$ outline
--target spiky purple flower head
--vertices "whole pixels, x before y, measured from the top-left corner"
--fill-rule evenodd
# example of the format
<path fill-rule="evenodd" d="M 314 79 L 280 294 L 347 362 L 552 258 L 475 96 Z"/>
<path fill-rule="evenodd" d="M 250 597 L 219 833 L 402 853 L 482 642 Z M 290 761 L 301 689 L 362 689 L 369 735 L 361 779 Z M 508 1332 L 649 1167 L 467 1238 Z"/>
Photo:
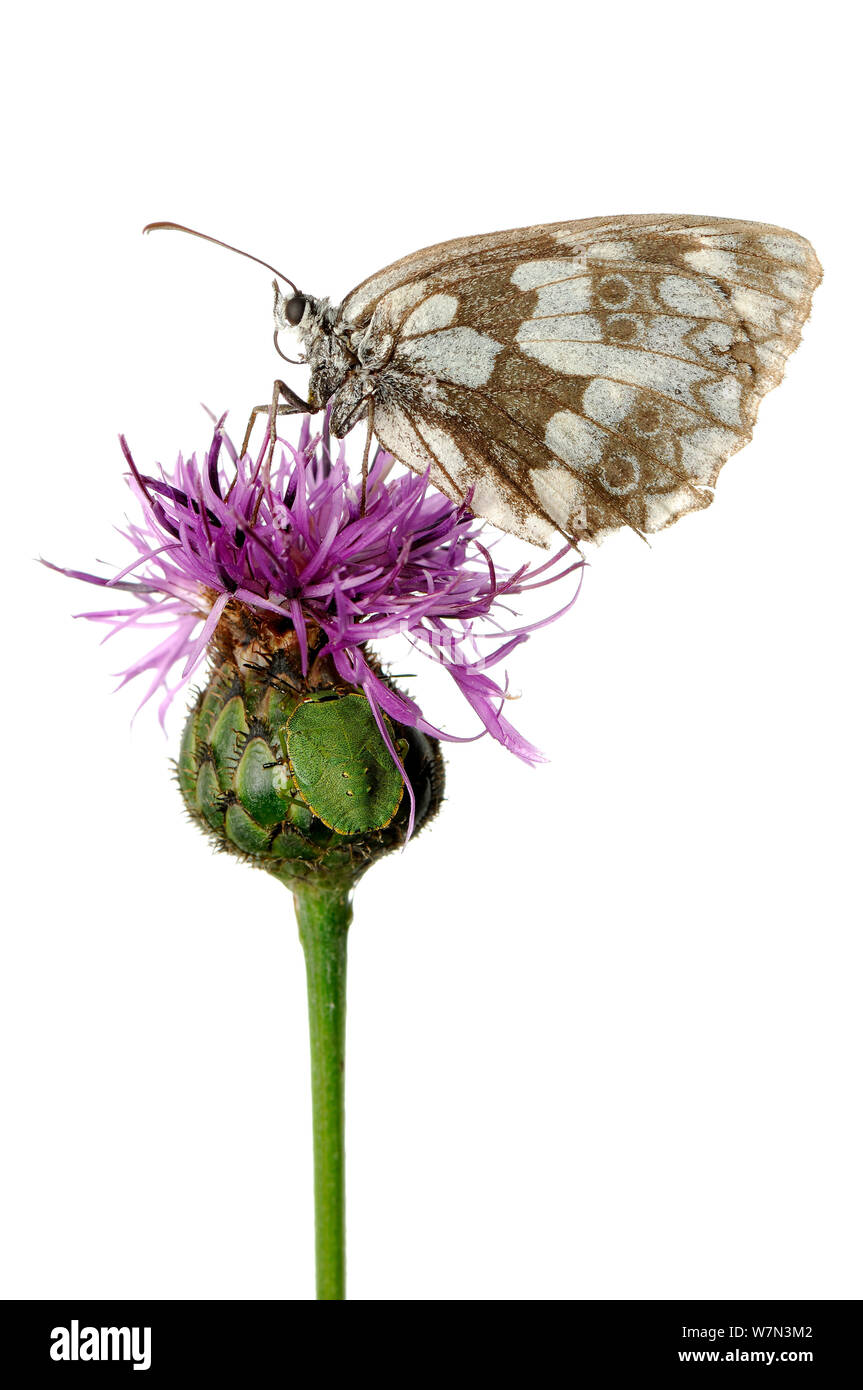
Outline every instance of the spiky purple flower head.
<path fill-rule="evenodd" d="M 343 446 L 333 460 L 324 436 L 312 436 L 309 418 L 304 417 L 296 445 L 280 439 L 281 450 L 268 468 L 265 445 L 257 457 L 238 457 L 221 419 L 204 459 L 179 457 L 172 472 L 161 467 L 157 477 L 139 472 L 124 438 L 120 440 L 144 519 L 122 531 L 137 553 L 130 563 L 110 578 L 63 568 L 69 576 L 132 595 L 135 605 L 80 614 L 110 626 L 110 635 L 131 627 L 158 630 L 158 641 L 123 673 L 122 684 L 147 673 L 151 679 L 141 704 L 162 690 L 160 716 L 203 659 L 228 605 L 238 605 L 288 623 L 297 635 L 304 675 L 308 668 L 311 633 L 317 657 L 330 657 L 341 679 L 364 692 L 388 746 L 389 738 L 380 711 L 439 740 L 468 741 L 432 726 L 414 701 L 393 689 L 370 660 L 365 645 L 398 635 L 445 668 L 479 718 L 486 731 L 527 763 L 543 757 L 501 714 L 507 688 L 488 674 L 538 627 L 546 626 L 570 607 L 578 591 L 562 609 L 534 624 L 510 626 L 506 601 L 580 570 L 584 562 L 567 547 L 543 564 L 506 571 L 496 568 L 467 502 L 457 505 L 430 487 L 428 477 L 405 472 L 390 477 L 395 460 L 379 449 L 370 470 L 363 509 L 359 486 L 350 477 Z"/>

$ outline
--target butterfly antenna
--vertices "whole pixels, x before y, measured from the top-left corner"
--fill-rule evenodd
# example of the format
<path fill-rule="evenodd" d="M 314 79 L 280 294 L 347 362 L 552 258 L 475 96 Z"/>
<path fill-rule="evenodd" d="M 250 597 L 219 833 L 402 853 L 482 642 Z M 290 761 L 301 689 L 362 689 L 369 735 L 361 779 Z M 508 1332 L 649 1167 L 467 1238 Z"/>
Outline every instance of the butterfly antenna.
<path fill-rule="evenodd" d="M 286 356 L 279 345 L 278 337 L 280 329 L 276 328 L 273 335 L 273 340 L 276 351 L 281 358 L 286 362 L 292 365 L 305 365 L 304 359 L 292 359 Z"/>
<path fill-rule="evenodd" d="M 271 271 L 282 280 L 289 285 L 295 294 L 300 293 L 296 285 L 293 281 L 270 264 L 251 254 L 214 237 L 181 224 L 167 221 L 158 221 L 146 225 L 143 229 L 144 235 L 156 230 L 173 230 L 182 232 L 210 242 L 253 261 Z"/>

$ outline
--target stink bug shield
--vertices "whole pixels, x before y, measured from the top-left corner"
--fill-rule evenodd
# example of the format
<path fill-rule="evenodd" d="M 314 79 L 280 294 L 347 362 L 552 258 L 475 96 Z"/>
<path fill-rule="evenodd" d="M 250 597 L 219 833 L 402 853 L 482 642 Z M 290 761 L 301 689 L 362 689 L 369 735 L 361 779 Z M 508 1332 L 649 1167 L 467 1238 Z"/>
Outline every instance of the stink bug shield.
<path fill-rule="evenodd" d="M 391 822 L 401 803 L 404 787 L 401 773 L 386 745 L 365 696 L 350 694 L 326 700 L 308 699 L 299 704 L 287 722 L 286 745 L 290 773 L 297 791 L 318 819 L 341 834 L 357 834 L 383 828 Z M 389 720 L 384 723 L 391 741 L 395 738 Z"/>

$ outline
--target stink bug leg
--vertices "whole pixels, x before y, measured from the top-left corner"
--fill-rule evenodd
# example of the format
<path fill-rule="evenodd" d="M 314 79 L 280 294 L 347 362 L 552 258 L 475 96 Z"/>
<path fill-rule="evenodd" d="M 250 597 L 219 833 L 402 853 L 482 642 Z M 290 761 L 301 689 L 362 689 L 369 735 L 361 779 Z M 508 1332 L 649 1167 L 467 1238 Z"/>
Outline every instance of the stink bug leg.
<path fill-rule="evenodd" d="M 287 744 L 286 729 L 282 727 L 277 730 L 277 735 L 281 752 L 281 756 L 277 761 L 265 764 L 267 768 L 273 769 L 273 785 L 277 793 L 281 796 L 289 796 L 293 790 L 293 784 L 290 771 Z"/>

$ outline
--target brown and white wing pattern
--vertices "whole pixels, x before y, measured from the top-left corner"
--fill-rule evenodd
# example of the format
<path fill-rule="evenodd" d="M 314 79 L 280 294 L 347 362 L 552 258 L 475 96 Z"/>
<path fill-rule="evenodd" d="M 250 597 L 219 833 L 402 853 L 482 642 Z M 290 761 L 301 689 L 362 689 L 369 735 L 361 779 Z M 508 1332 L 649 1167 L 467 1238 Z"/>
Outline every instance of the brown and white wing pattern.
<path fill-rule="evenodd" d="M 381 364 L 375 394 L 375 431 L 382 445 L 417 472 L 430 468 L 434 482 L 455 499 L 474 489 L 473 510 L 504 529 L 545 544 L 556 535 L 595 539 L 622 526 L 653 533 L 688 511 L 708 506 L 721 464 L 749 440 L 761 398 L 780 381 L 787 358 L 797 345 L 822 271 L 808 241 L 782 228 L 733 220 L 659 215 L 631 216 L 554 224 L 443 243 L 398 262 L 360 285 L 343 303 L 340 317 L 370 361 Z"/>

